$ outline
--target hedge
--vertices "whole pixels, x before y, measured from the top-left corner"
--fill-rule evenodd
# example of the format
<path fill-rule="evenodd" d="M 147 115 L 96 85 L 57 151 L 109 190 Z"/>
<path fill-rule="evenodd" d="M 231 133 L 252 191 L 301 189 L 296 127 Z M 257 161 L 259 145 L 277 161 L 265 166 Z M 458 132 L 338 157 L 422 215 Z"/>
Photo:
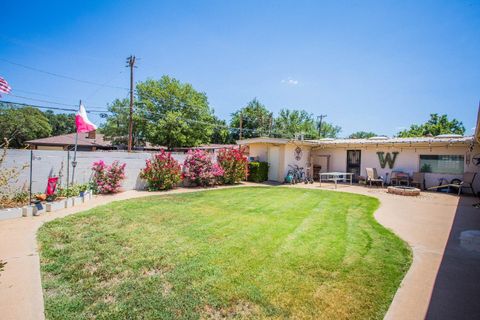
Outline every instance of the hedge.
<path fill-rule="evenodd" d="M 249 170 L 248 177 L 248 181 L 257 182 L 262 182 L 268 180 L 268 169 L 269 167 L 267 162 L 261 162 L 253 161 L 255 162 L 250 162 L 248 166 Z"/>

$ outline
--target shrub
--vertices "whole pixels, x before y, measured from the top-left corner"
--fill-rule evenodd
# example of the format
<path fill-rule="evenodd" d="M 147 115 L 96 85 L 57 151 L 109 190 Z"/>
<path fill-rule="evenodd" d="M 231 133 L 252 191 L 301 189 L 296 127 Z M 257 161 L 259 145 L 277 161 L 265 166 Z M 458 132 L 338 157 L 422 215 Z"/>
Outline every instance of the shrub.
<path fill-rule="evenodd" d="M 223 170 L 224 171 L 223 178 L 224 183 L 228 184 L 232 184 L 237 183 L 245 179 L 247 174 L 247 157 L 243 153 L 243 149 L 229 148 L 221 149 L 217 157 L 217 161 Z"/>
<path fill-rule="evenodd" d="M 121 182 L 125 177 L 125 168 L 126 164 L 121 164 L 117 161 L 115 161 L 110 165 L 106 165 L 103 160 L 101 160 L 93 163 L 92 170 L 94 171 L 92 183 L 93 191 L 97 193 L 105 194 L 118 192 L 121 186 Z"/>
<path fill-rule="evenodd" d="M 262 182 L 268 180 L 268 169 L 269 167 L 267 162 L 263 162 L 253 161 L 255 162 L 250 162 L 248 165 L 248 181 L 257 182 Z"/>
<path fill-rule="evenodd" d="M 147 180 L 147 189 L 151 191 L 158 190 L 166 190 L 174 188 L 177 183 L 181 181 L 181 168 L 179 163 L 171 155 L 171 153 L 161 150 L 159 153 L 154 155 L 151 160 L 146 160 L 146 167 L 141 171 L 140 176 L 143 179 Z"/>
<path fill-rule="evenodd" d="M 224 173 L 224 171 L 218 164 L 214 164 L 209 154 L 202 150 L 189 150 L 186 158 L 184 162 L 184 172 L 183 176 L 191 182 L 201 186 L 210 186 L 219 183 L 220 179 Z"/>
<path fill-rule="evenodd" d="M 16 183 L 22 171 L 30 165 L 24 163 L 22 166 L 10 165 L 5 165 L 9 143 L 8 139 L 4 138 L 4 142 L 0 144 L 1 151 L 0 152 L 0 208 L 4 208 L 13 207 L 29 203 L 28 202 L 28 194 L 26 199 L 24 196 L 24 190 L 20 190 L 16 187 Z"/>

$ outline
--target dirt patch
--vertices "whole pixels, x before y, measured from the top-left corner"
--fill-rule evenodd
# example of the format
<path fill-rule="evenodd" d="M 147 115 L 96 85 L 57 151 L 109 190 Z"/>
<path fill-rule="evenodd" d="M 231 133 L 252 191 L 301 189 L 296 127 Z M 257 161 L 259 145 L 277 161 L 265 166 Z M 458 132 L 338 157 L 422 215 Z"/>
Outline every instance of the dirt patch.
<path fill-rule="evenodd" d="M 260 307 L 250 302 L 244 301 L 240 301 L 228 307 L 217 308 L 209 305 L 206 305 L 203 309 L 201 315 L 201 319 L 207 320 L 230 319 L 250 319 L 255 316 L 260 314 Z"/>

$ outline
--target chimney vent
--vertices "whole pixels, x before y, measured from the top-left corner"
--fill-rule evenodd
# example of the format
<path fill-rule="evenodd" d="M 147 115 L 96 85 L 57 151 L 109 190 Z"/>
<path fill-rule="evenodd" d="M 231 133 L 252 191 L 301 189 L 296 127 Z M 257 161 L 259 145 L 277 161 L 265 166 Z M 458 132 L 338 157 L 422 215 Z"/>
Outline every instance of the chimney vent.
<path fill-rule="evenodd" d="M 87 138 L 90 139 L 95 139 L 96 137 L 96 131 L 94 130 L 89 132 L 88 133 Z"/>

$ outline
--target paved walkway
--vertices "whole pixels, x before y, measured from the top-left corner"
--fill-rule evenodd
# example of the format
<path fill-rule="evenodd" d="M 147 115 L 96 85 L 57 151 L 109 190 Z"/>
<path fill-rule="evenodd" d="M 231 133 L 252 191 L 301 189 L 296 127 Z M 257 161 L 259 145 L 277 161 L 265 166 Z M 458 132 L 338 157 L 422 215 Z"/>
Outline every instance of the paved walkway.
<path fill-rule="evenodd" d="M 480 209 L 475 209 L 472 204 L 479 201 L 472 197 L 458 197 L 454 195 L 439 193 L 423 193 L 418 197 L 410 197 L 388 194 L 385 189 L 359 186 L 339 185 L 337 191 L 352 192 L 376 197 L 381 201 L 381 205 L 375 214 L 375 218 L 383 225 L 392 230 L 412 247 L 413 253 L 413 262 L 411 267 L 403 280 L 384 319 L 407 319 L 411 320 L 420 319 L 480 319 L 480 286 L 480 253 L 466 250 L 460 247 L 459 235 L 461 231 L 473 229 L 480 230 Z M 456 249 L 453 259 L 446 248 L 452 247 Z M 319 189 L 318 184 L 295 186 Z M 334 189 L 333 185 L 322 184 L 322 189 Z M 462 226 L 455 222 L 462 221 Z M 450 259 L 444 259 L 450 255 Z"/>
<path fill-rule="evenodd" d="M 387 194 L 383 189 L 339 185 L 338 191 L 343 191 L 363 194 L 380 198 L 381 206 L 374 215 L 380 223 L 391 229 L 407 242 L 413 249 L 414 258 L 412 266 L 403 281 L 386 316 L 386 319 L 424 319 L 427 314 L 433 319 L 442 314 L 441 303 L 451 297 L 444 292 L 450 292 L 448 282 L 443 281 L 439 287 L 438 270 L 451 270 L 444 258 L 445 248 L 448 242 L 450 246 L 458 243 L 457 235 L 459 228 L 451 234 L 452 226 L 459 216 L 467 215 L 478 221 L 480 210 L 472 208 L 473 198 L 463 198 L 459 205 L 459 197 L 437 193 L 428 193 L 416 198 L 405 197 Z M 0 276 L 0 319 L 43 319 L 43 300 L 36 237 L 37 230 L 45 222 L 114 201 L 157 194 L 148 192 L 128 191 L 117 195 L 97 197 L 93 200 L 80 206 L 36 217 L 0 221 L 0 258 L 8 263 Z M 455 281 L 465 284 L 457 290 L 462 290 L 464 286 L 472 285 L 472 276 L 479 276 L 480 272 L 458 274 Z M 455 250 L 455 258 L 471 261 L 473 253 L 460 250 Z M 295 185 L 299 188 L 332 189 L 332 185 L 322 183 L 322 188 L 315 184 L 313 185 Z M 192 192 L 198 189 L 177 189 L 168 193 Z M 461 296 L 456 300 L 460 304 L 458 308 L 462 311 Z M 463 228 L 471 228 L 471 222 L 465 224 L 465 218 Z M 474 297 L 478 300 L 478 289 Z M 471 269 L 476 266 L 470 264 Z M 470 311 L 475 312 L 478 308 Z"/>

